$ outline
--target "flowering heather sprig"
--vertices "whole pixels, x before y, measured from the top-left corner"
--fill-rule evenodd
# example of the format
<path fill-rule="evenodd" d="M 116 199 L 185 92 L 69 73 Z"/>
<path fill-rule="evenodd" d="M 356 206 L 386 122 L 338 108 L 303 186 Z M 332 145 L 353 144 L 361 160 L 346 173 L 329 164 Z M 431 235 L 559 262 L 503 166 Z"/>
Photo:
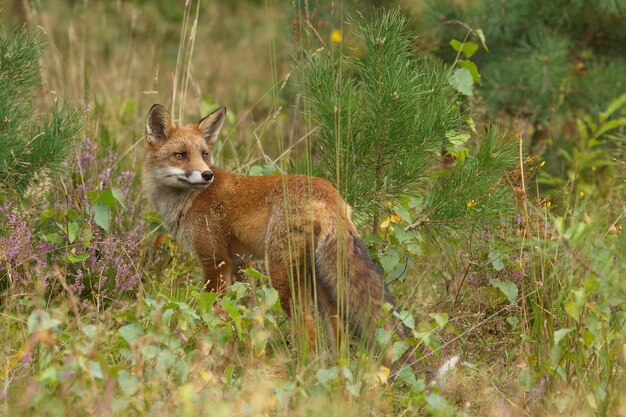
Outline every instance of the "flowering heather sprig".
<path fill-rule="evenodd" d="M 71 284 L 70 287 L 73 292 L 77 294 L 81 294 L 85 288 L 83 282 L 83 273 L 81 269 L 80 269 L 76 272 L 75 277 L 74 284 Z"/>
<path fill-rule="evenodd" d="M 28 224 L 26 216 L 18 211 L 18 207 L 13 207 L 10 203 L 0 206 L 0 214 L 2 214 L 6 222 L 7 228 L 7 235 L 0 237 L 0 262 L 0 271 L 4 271 L 3 263 L 5 262 L 13 268 L 17 266 L 19 262 L 30 257 L 32 253 L 32 248 L 33 234 L 31 229 Z"/>
<path fill-rule="evenodd" d="M 82 172 L 86 172 L 92 167 L 95 160 L 96 150 L 96 145 L 90 137 L 85 137 L 79 149 L 77 161 L 76 171 Z"/>

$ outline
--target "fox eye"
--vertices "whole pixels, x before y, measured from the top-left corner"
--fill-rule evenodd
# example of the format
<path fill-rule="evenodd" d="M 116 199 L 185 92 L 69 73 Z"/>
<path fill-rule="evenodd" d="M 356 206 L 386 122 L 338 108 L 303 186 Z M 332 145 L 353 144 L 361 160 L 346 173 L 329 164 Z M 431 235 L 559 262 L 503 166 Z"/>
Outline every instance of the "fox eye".
<path fill-rule="evenodd" d="M 209 153 L 207 152 L 203 152 L 202 155 L 202 159 L 206 161 L 207 161 L 209 157 Z"/>
<path fill-rule="evenodd" d="M 178 152 L 179 153 L 174 153 L 174 157 L 179 160 L 185 160 L 186 158 L 186 153 Z"/>

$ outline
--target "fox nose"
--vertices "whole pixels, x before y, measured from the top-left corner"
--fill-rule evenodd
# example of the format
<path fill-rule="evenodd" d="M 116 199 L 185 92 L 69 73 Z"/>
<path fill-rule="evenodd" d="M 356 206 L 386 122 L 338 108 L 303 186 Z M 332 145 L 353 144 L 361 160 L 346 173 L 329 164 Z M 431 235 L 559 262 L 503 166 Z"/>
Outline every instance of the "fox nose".
<path fill-rule="evenodd" d="M 201 177 L 207 182 L 211 181 L 213 179 L 214 175 L 212 171 L 208 170 L 207 171 L 203 171 L 201 174 Z"/>

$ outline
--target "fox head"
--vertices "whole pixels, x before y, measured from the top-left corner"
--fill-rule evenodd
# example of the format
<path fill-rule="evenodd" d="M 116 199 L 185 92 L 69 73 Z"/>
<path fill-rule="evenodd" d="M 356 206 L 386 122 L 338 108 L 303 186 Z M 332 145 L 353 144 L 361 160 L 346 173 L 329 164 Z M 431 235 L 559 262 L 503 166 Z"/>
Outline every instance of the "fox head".
<path fill-rule="evenodd" d="M 212 183 L 214 176 L 209 166 L 211 150 L 223 125 L 226 111 L 225 107 L 221 107 L 202 119 L 197 123 L 184 126 L 176 126 L 163 106 L 155 103 L 150 110 L 146 122 L 146 138 L 148 150 L 145 163 L 147 171 L 157 183 L 179 189 L 189 189 L 206 188 Z"/>

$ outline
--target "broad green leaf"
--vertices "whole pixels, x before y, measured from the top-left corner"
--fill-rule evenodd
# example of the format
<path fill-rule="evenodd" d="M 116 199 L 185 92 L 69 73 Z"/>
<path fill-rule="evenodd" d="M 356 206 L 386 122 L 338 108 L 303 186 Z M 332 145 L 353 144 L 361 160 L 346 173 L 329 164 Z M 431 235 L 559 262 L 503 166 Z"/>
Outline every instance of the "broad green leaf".
<path fill-rule="evenodd" d="M 71 222 L 67 224 L 67 229 L 68 239 L 69 243 L 73 243 L 76 239 L 77 234 L 79 227 L 79 225 L 75 222 Z"/>
<path fill-rule="evenodd" d="M 195 291 L 193 293 L 193 298 L 197 301 L 201 311 L 206 311 L 213 306 L 217 298 L 217 294 L 215 292 Z"/>
<path fill-rule="evenodd" d="M 142 327 L 141 327 L 136 324 L 129 324 L 122 327 L 118 331 L 121 337 L 129 344 L 135 341 L 142 335 L 143 335 L 143 331 Z"/>
<path fill-rule="evenodd" d="M 458 62 L 459 66 L 460 66 L 469 70 L 475 83 L 480 83 L 481 81 L 481 76 L 475 63 L 469 60 L 461 60 Z"/>
<path fill-rule="evenodd" d="M 245 274 L 247 276 L 257 279 L 263 279 L 267 277 L 262 273 L 254 268 L 250 267 L 247 268 L 243 269 L 241 269 L 241 273 Z"/>
<path fill-rule="evenodd" d="M 34 310 L 29 316 L 27 320 L 27 326 L 29 334 L 32 334 L 38 331 L 50 330 L 58 326 L 62 322 L 56 319 L 52 319 L 47 311 L 43 310 Z"/>
<path fill-rule="evenodd" d="M 412 330 L 415 330 L 415 324 L 414 319 L 412 315 L 409 311 L 403 310 L 399 312 L 395 311 L 394 311 L 393 315 L 399 319 L 405 326 Z"/>
<path fill-rule="evenodd" d="M 406 384 L 411 387 L 414 392 L 423 392 L 426 386 L 423 379 L 417 380 L 415 374 L 414 370 L 407 364 L 402 367 L 398 373 L 398 379 Z"/>
<path fill-rule="evenodd" d="M 490 284 L 494 287 L 500 290 L 507 298 L 510 302 L 514 302 L 517 298 L 518 294 L 518 287 L 513 282 L 509 281 L 502 281 L 498 279 L 490 279 Z"/>
<path fill-rule="evenodd" d="M 500 252 L 494 249 L 492 249 L 489 253 L 488 258 L 491 263 L 493 267 L 496 271 L 500 271 L 505 268 L 504 260 L 506 259 L 506 254 Z"/>
<path fill-rule="evenodd" d="M 388 250 L 380 256 L 379 260 L 383 269 L 385 273 L 389 274 L 393 272 L 400 261 L 398 253 L 394 250 Z"/>
<path fill-rule="evenodd" d="M 508 316 L 506 320 L 509 325 L 510 325 L 512 329 L 517 329 L 517 328 L 519 325 L 519 318 L 515 316 Z"/>
<path fill-rule="evenodd" d="M 103 379 L 103 375 L 100 363 L 96 362 L 97 361 L 90 360 L 88 364 L 89 368 L 89 371 L 92 377 L 98 379 Z"/>
<path fill-rule="evenodd" d="M 564 328 L 554 332 L 554 345 L 558 345 L 561 340 L 569 333 L 574 329 L 570 328 Z"/>
<path fill-rule="evenodd" d="M 72 252 L 70 252 L 67 257 L 68 261 L 72 263 L 79 263 L 83 262 L 89 257 L 89 253 L 84 253 L 76 254 Z"/>
<path fill-rule="evenodd" d="M 118 372 L 117 380 L 119 385 L 123 393 L 128 397 L 132 396 L 136 393 L 140 386 L 139 381 L 136 376 L 132 376 L 127 370 L 122 370 Z"/>
<path fill-rule="evenodd" d="M 449 43 L 452 48 L 456 51 L 460 51 L 463 43 L 456 39 L 452 39 Z"/>
<path fill-rule="evenodd" d="M 271 287 L 265 287 L 263 288 L 264 296 L 264 302 L 268 307 L 272 307 L 278 302 L 279 298 L 278 291 Z"/>
<path fill-rule="evenodd" d="M 236 328 L 239 339 L 241 339 L 242 335 L 241 317 L 241 313 L 236 306 L 231 303 L 227 298 L 223 298 L 221 301 L 222 306 L 231 317 Z"/>
<path fill-rule="evenodd" d="M 324 369 L 320 369 L 316 372 L 316 376 L 318 380 L 323 386 L 327 386 L 331 381 L 335 380 L 338 376 L 339 375 L 337 367 L 330 367 L 332 368 Z"/>
<path fill-rule="evenodd" d="M 463 94 L 467 96 L 473 96 L 473 85 L 474 83 L 472 75 L 468 69 L 464 68 L 457 68 L 451 75 L 448 80 L 453 87 L 458 91 Z"/>
<path fill-rule="evenodd" d="M 125 205 L 124 196 L 120 188 L 116 187 L 111 187 L 111 193 L 114 198 L 122 207 L 126 207 Z"/>
<path fill-rule="evenodd" d="M 449 318 L 448 314 L 446 313 L 430 313 L 429 316 L 433 318 L 437 324 L 439 328 L 443 328 L 448 324 Z"/>
<path fill-rule="evenodd" d="M 57 245 L 61 245 L 62 244 L 64 240 L 62 236 L 58 233 L 53 233 L 46 235 L 42 236 L 42 239 L 51 243 L 53 243 Z"/>
<path fill-rule="evenodd" d="M 93 339 L 96 334 L 97 329 L 95 325 L 90 325 L 92 324 L 84 326 L 81 330 L 89 339 Z"/>
<path fill-rule="evenodd" d="M 407 341 L 402 340 L 402 341 L 395 342 L 392 347 L 392 355 L 391 362 L 394 363 L 399 360 L 402 356 L 410 347 L 410 346 Z"/>
<path fill-rule="evenodd" d="M 94 207 L 94 219 L 97 225 L 103 229 L 108 232 L 110 228 L 110 224 L 111 216 L 110 208 L 106 204 L 98 202 Z"/>
<path fill-rule="evenodd" d="M 447 133 L 446 131 L 446 137 L 451 144 L 458 147 L 462 146 L 470 139 L 470 135 L 468 133 L 452 131 L 448 131 Z"/>
<path fill-rule="evenodd" d="M 387 347 L 393 335 L 393 331 L 387 331 L 381 328 L 378 328 L 376 332 L 376 340 L 380 347 Z"/>

